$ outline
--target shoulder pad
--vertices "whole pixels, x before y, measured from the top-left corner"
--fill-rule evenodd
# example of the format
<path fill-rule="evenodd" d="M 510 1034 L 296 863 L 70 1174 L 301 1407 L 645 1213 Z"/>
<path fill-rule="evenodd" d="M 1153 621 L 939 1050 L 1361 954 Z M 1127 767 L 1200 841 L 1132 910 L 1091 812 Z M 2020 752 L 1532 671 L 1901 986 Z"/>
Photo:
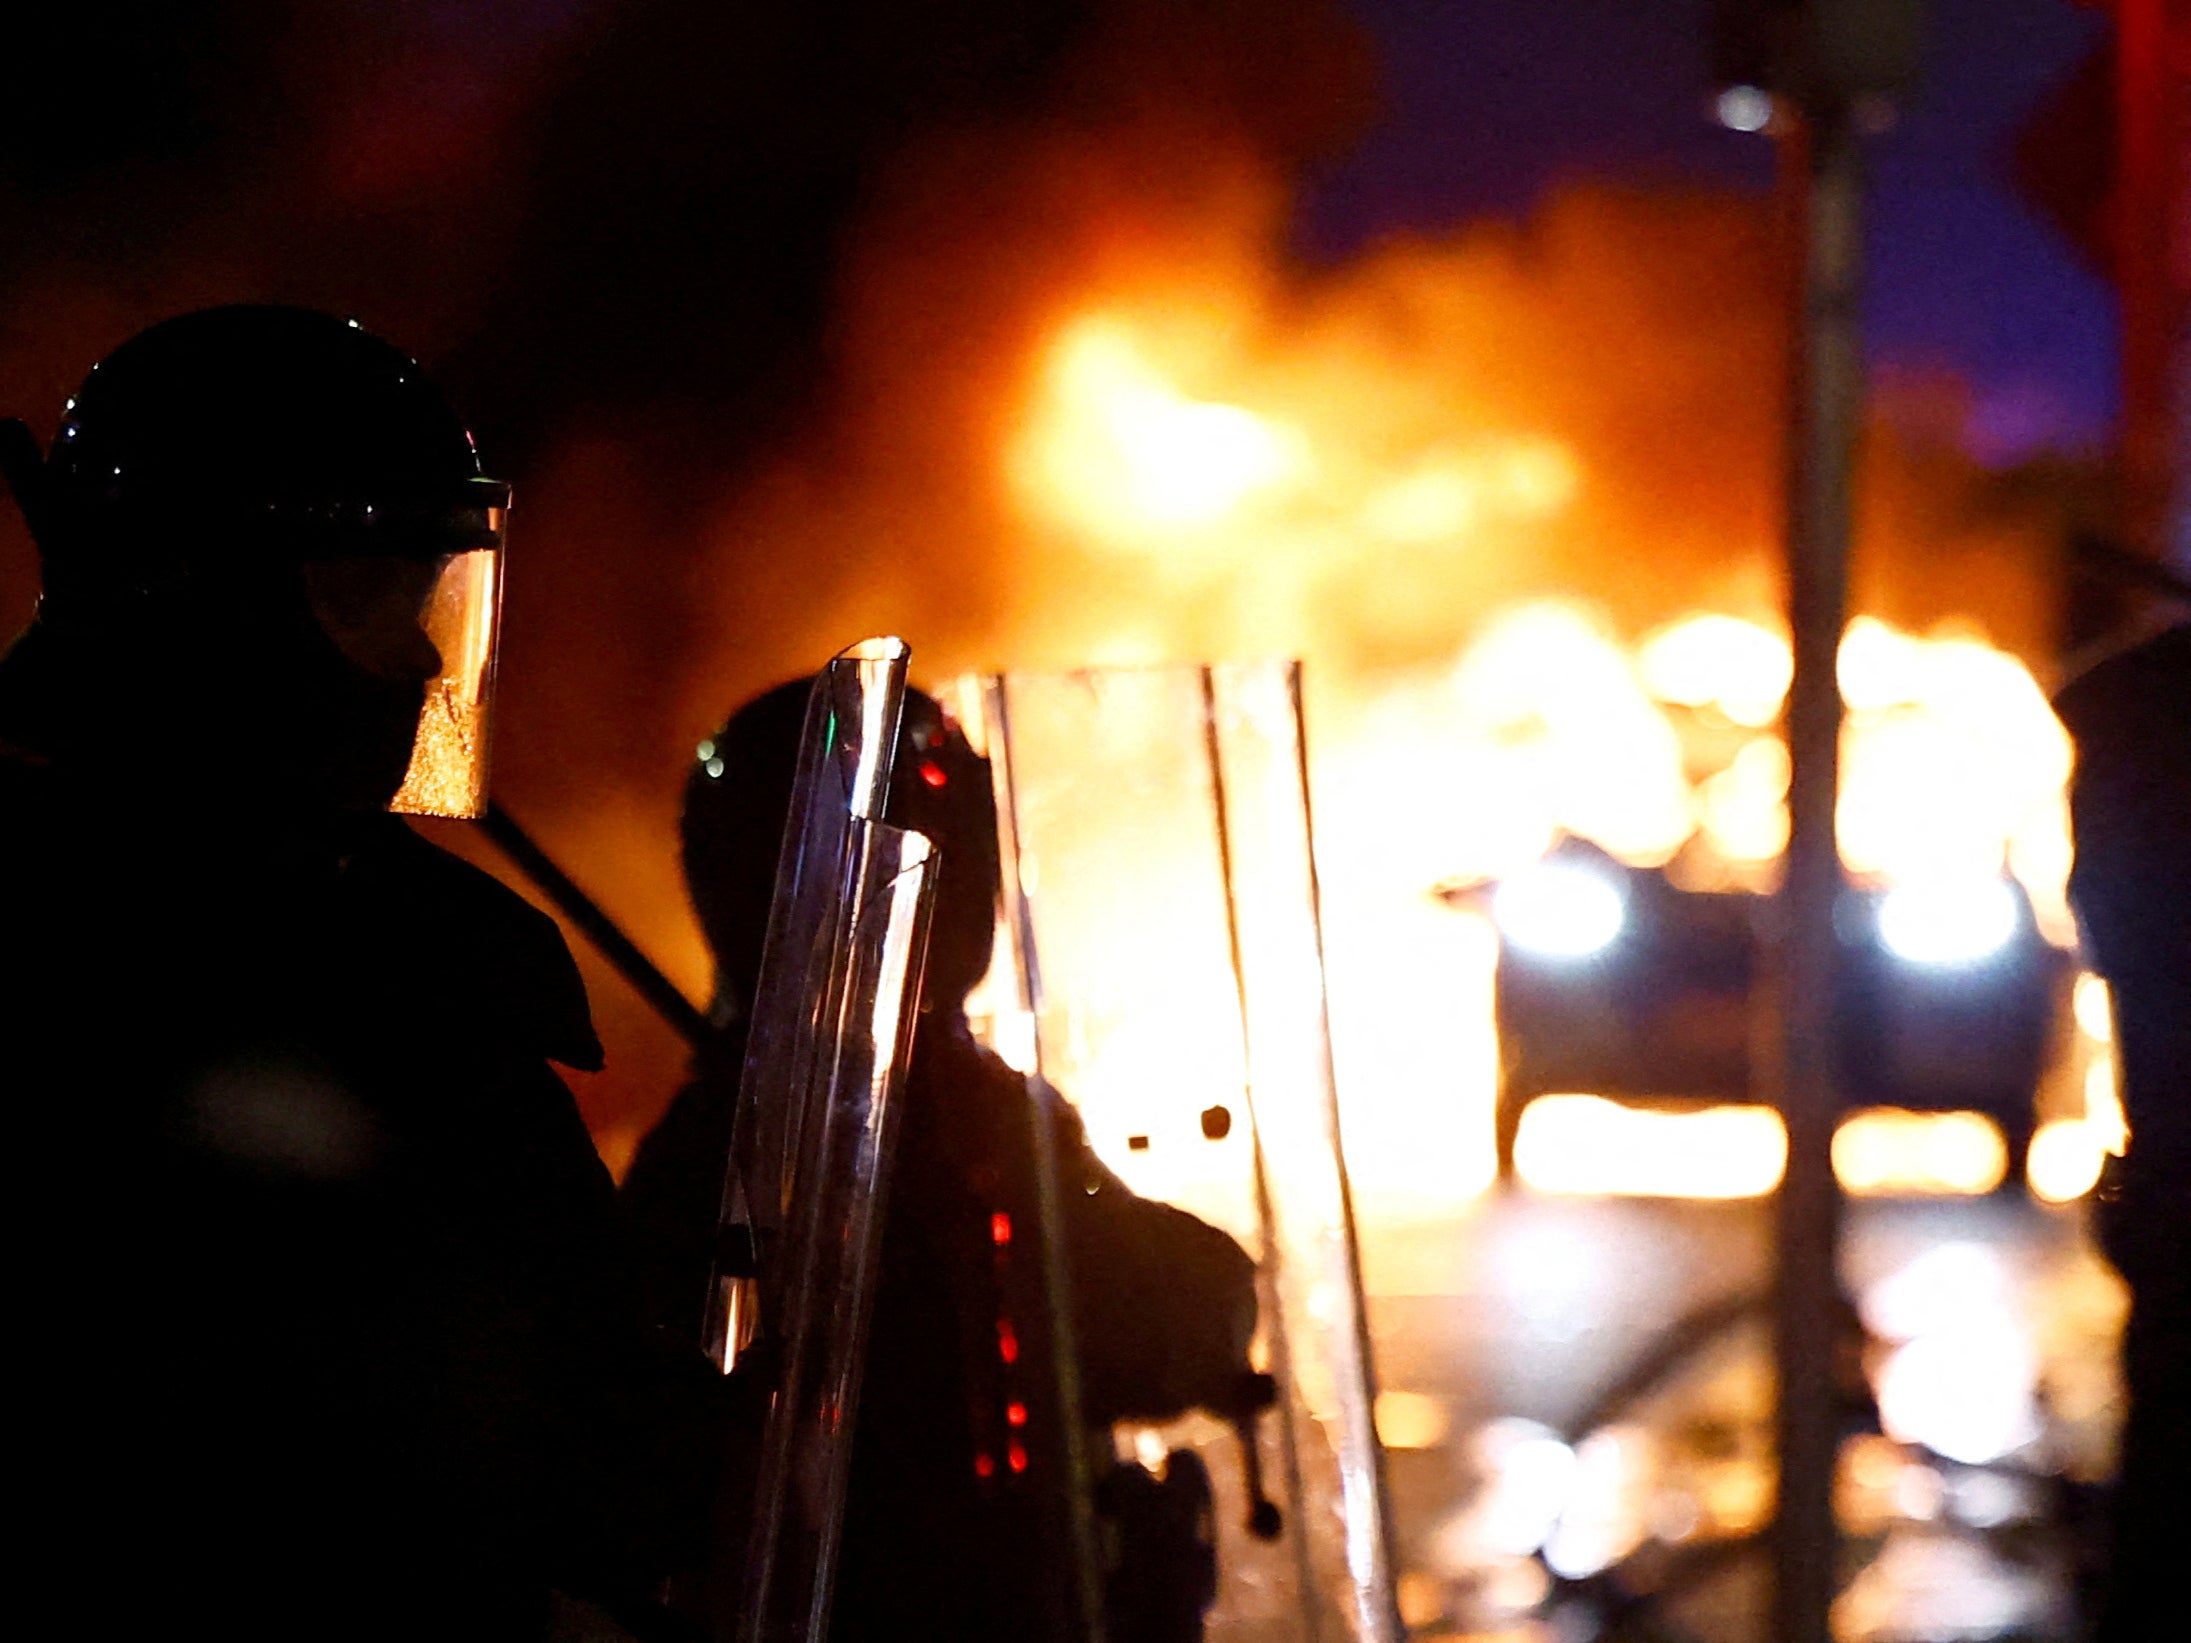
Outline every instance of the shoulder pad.
<path fill-rule="evenodd" d="M 2055 709 L 2081 747 L 2168 725 L 2179 727 L 2191 716 L 2191 624 L 2166 628 L 2095 663 L 2063 687 L 2054 700 Z"/>
<path fill-rule="evenodd" d="M 384 899 L 383 916 L 410 921 L 413 929 L 431 931 L 440 951 L 436 961 L 464 983 L 469 999 L 491 1021 L 530 1051 L 579 1071 L 600 1071 L 607 1058 L 593 1025 L 582 976 L 555 922 L 491 874 L 445 851 L 390 817 L 387 829 L 349 860 L 345 874 L 364 894 Z"/>

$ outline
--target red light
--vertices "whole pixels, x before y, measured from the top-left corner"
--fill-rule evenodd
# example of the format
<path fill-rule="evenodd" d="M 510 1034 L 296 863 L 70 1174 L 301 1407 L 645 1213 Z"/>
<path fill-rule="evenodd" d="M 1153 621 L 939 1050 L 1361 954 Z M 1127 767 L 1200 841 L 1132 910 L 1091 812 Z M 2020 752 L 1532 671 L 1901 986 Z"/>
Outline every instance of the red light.
<path fill-rule="evenodd" d="M 1028 1467 L 1028 1455 L 1024 1447 L 1015 1442 L 1009 1446 L 1007 1453 L 1007 1461 L 1010 1468 L 1014 1473 L 1023 1473 Z"/>
<path fill-rule="evenodd" d="M 924 783 L 932 788 L 942 788 L 948 784 L 948 775 L 939 764 L 932 760 L 923 760 L 919 767 L 919 773 Z"/>
<path fill-rule="evenodd" d="M 1003 1362 L 1007 1364 L 1016 1363 L 1019 1355 L 1019 1345 L 1014 1327 L 1008 1318 L 999 1318 L 997 1326 L 999 1353 Z"/>
<path fill-rule="evenodd" d="M 1014 1402 L 1007 1406 L 1006 1417 L 1008 1424 L 1013 1427 L 1024 1427 L 1027 1423 L 1027 1410 L 1023 1403 Z"/>
<path fill-rule="evenodd" d="M 1008 1213 L 998 1212 L 991 1216 L 991 1235 L 994 1244 L 1001 1246 L 1008 1245 L 1012 1238 L 1012 1224 Z"/>
<path fill-rule="evenodd" d="M 987 1479 L 993 1476 L 995 1471 L 995 1463 L 993 1457 L 986 1453 L 977 1453 L 973 1466 L 978 1478 Z"/>

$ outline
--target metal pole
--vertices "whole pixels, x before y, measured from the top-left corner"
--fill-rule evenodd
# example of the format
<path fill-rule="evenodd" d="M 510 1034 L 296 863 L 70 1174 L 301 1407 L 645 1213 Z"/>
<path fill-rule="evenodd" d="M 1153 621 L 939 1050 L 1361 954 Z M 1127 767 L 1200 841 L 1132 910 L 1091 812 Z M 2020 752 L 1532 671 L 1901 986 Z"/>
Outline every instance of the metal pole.
<path fill-rule="evenodd" d="M 1863 173 L 1856 132 L 1845 100 L 1823 100 L 1792 118 L 1785 153 L 1801 237 L 1801 299 L 1793 351 L 1788 484 L 1788 604 L 1794 663 L 1786 723 L 1791 762 L 1790 835 L 1777 914 L 1777 1092 L 1788 1135 L 1788 1163 L 1777 1205 L 1776 1337 L 1779 1475 L 1775 1538 L 1774 1643 L 1827 1643 L 1838 1566 L 1832 1483 L 1838 1445 L 1835 1373 L 1842 1313 L 1836 1268 L 1841 1203 L 1830 1157 L 1838 1110 L 1834 1049 L 1837 948 L 1835 914 L 1843 883 L 1834 828 L 1842 706 L 1835 667 L 1845 619 L 1853 460 L 1863 385 L 1859 312 Z"/>

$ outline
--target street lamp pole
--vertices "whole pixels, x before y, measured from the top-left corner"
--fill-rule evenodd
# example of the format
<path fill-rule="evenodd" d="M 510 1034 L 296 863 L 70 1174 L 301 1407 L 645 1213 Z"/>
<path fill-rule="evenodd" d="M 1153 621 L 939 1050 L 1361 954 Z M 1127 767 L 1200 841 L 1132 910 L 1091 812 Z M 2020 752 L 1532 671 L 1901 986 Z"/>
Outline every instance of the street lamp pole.
<path fill-rule="evenodd" d="M 1779 1643 L 1829 1643 L 1828 1616 L 1838 1577 L 1832 1483 L 1838 1448 L 1836 1366 L 1842 1308 L 1836 1267 L 1842 1205 L 1830 1155 L 1839 1110 L 1834 1049 L 1839 960 L 1835 912 L 1843 890 L 1835 823 L 1842 708 L 1836 661 L 1844 627 L 1855 445 L 1863 391 L 1860 325 L 1863 165 L 1853 121 L 1846 105 L 1815 108 L 1789 121 L 1784 156 L 1801 223 L 1801 297 L 1793 347 L 1787 488 L 1787 596 L 1794 665 L 1785 718 L 1790 758 L 1790 833 L 1777 909 L 1773 999 L 1777 1040 L 1769 1057 L 1788 1140 L 1787 1168 L 1776 1204 L 1775 1328 L 1779 1470 L 1773 1638 Z"/>
<path fill-rule="evenodd" d="M 1786 485 L 1786 586 L 1794 665 L 1784 721 L 1790 756 L 1790 834 L 1774 916 L 1774 959 L 1759 1071 L 1786 1124 L 1789 1158 L 1776 1204 L 1775 1321 L 1778 1475 L 1774 1538 L 1773 1643 L 1828 1643 L 1840 1552 L 1832 1499 L 1839 1435 L 1837 1371 L 1845 1311 L 1836 1266 L 1842 1205 L 1830 1149 L 1841 1108 L 1835 1050 L 1840 959 L 1836 914 L 1844 886 L 1835 830 L 1842 712 L 1836 662 L 1846 619 L 1855 460 L 1864 389 L 1861 326 L 1864 171 L 1860 129 L 1914 76 L 1921 30 L 1921 0 L 1716 0 L 1714 45 L 1722 118 L 1746 130 L 1769 123 L 1781 137 L 1784 197 L 1800 248 L 1790 364 Z"/>

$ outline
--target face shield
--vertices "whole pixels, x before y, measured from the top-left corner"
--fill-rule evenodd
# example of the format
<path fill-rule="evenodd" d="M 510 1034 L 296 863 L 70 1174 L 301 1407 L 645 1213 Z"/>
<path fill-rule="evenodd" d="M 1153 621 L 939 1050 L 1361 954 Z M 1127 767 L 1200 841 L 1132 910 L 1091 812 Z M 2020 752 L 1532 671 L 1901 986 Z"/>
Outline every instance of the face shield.
<path fill-rule="evenodd" d="M 440 670 L 426 682 L 405 779 L 388 806 L 396 813 L 467 819 L 479 817 L 487 806 L 489 737 L 502 584 L 499 528 L 495 545 L 473 548 L 443 557 L 419 611 L 418 624 L 440 659 Z"/>
<path fill-rule="evenodd" d="M 367 733 L 350 736 L 365 764 L 387 773 L 356 784 L 376 802 L 396 787 L 386 806 L 397 813 L 466 819 L 482 815 L 487 805 L 489 734 L 501 597 L 501 554 L 509 488 L 477 480 L 459 505 L 428 518 L 393 519 L 387 532 L 350 538 L 350 552 L 308 560 L 302 567 L 307 600 L 318 624 L 352 665 L 375 682 L 372 700 L 393 704 L 401 717 Z M 445 550 L 428 558 L 416 550 L 422 542 Z M 404 774 L 398 786 L 393 779 L 398 759 Z M 386 708 L 375 708 L 374 722 L 387 717 Z"/>

